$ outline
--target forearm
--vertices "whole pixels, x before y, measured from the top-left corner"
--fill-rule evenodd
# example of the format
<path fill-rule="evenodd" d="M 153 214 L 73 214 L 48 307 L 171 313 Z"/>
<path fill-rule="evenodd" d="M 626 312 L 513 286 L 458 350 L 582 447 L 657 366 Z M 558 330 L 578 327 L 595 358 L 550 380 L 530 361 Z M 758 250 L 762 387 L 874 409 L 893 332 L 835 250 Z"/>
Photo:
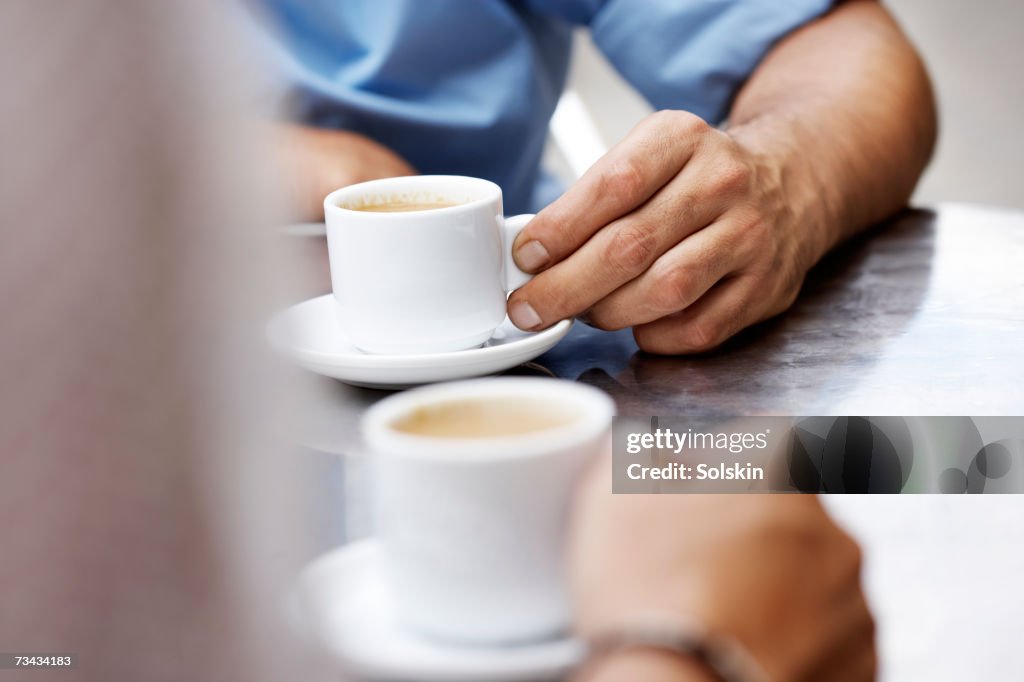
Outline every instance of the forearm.
<path fill-rule="evenodd" d="M 914 48 L 881 4 L 868 0 L 841 3 L 831 14 L 784 39 L 766 58 L 742 90 L 731 111 L 729 132 L 742 144 L 778 163 L 781 177 L 797 218 L 809 224 L 812 263 L 840 240 L 896 212 L 905 205 L 933 150 L 937 129 L 935 105 L 927 74 Z"/>

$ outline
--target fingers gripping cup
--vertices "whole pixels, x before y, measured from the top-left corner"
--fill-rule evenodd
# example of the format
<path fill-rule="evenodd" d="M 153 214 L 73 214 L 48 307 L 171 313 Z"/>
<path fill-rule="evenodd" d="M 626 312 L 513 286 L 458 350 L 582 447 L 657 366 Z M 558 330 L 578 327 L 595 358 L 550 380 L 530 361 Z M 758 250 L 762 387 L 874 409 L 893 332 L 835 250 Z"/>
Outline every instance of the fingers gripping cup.
<path fill-rule="evenodd" d="M 327 196 L 324 205 L 333 293 L 345 333 L 356 347 L 366 352 L 384 354 L 438 353 L 472 348 L 485 342 L 504 319 L 507 295 L 531 277 L 517 268 L 511 257 L 512 243 L 533 216 L 503 217 L 501 188 L 483 179 L 455 176 L 410 176 L 371 181 L 342 188 Z"/>
<path fill-rule="evenodd" d="M 375 522 L 382 544 L 384 571 L 403 623 L 415 631 L 438 639 L 475 644 L 499 644 L 543 639 L 565 630 L 569 616 L 563 573 L 564 533 L 572 492 L 585 466 L 606 443 L 615 405 L 608 396 L 597 390 L 574 382 L 539 379 L 499 378 L 436 385 L 396 395 L 377 403 L 364 417 L 365 438 L 372 451 Z"/>

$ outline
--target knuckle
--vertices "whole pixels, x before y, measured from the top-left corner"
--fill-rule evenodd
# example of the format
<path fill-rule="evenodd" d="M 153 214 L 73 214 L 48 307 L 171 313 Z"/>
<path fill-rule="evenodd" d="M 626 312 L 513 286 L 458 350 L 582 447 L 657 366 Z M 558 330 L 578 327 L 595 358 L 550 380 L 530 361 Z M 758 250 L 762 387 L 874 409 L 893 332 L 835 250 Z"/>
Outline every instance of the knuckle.
<path fill-rule="evenodd" d="M 770 292 L 771 303 L 766 311 L 770 315 L 776 315 L 789 309 L 796 302 L 802 288 L 803 278 L 796 273 L 790 272 L 783 267 L 777 267 L 772 270 L 764 271 L 757 275 L 757 279 L 761 284 L 761 289 Z"/>
<path fill-rule="evenodd" d="M 666 124 L 677 130 L 681 130 L 695 134 L 707 133 L 712 127 L 704 119 L 697 115 L 687 111 L 677 110 L 662 110 L 657 113 Z"/>
<path fill-rule="evenodd" d="M 680 120 L 680 125 L 692 134 L 699 135 L 706 135 L 715 129 L 709 123 L 702 118 L 696 115 L 684 112 L 685 118 Z"/>
<path fill-rule="evenodd" d="M 691 351 L 700 352 L 711 350 L 723 342 L 727 336 L 724 326 L 720 323 L 714 320 L 705 320 L 699 319 L 692 322 L 689 326 L 687 332 L 687 337 Z"/>
<path fill-rule="evenodd" d="M 785 288 L 780 299 L 780 310 L 777 312 L 783 312 L 793 306 L 799 295 L 801 288 L 799 282 Z"/>
<path fill-rule="evenodd" d="M 712 189 L 715 193 L 731 194 L 744 191 L 748 188 L 751 178 L 751 171 L 747 165 L 737 160 L 731 159 L 720 164 L 713 174 L 711 181 Z"/>
<path fill-rule="evenodd" d="M 620 228 L 613 233 L 606 246 L 604 256 L 607 263 L 619 274 L 634 275 L 645 269 L 654 253 L 656 236 L 653 231 L 635 225 Z"/>
<path fill-rule="evenodd" d="M 656 111 L 646 119 L 649 125 L 657 128 L 677 126 L 686 112 L 670 109 L 661 109 Z"/>
<path fill-rule="evenodd" d="M 643 174 L 637 163 L 631 160 L 626 159 L 614 162 L 602 175 L 599 184 L 600 196 L 609 198 L 617 204 L 624 205 L 631 207 L 642 199 L 643 185 Z"/>
<path fill-rule="evenodd" d="M 662 272 L 658 273 L 655 279 L 656 283 L 652 302 L 659 311 L 674 312 L 680 310 L 690 302 L 693 280 L 684 268 L 667 268 Z"/>

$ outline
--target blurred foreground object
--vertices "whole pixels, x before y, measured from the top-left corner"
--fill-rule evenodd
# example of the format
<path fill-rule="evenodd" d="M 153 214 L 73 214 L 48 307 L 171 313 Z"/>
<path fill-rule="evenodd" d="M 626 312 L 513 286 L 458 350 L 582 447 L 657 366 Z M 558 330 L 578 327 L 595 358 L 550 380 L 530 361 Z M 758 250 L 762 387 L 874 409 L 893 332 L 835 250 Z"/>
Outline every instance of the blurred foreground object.
<path fill-rule="evenodd" d="M 873 620 L 863 594 L 860 579 L 860 552 L 856 544 L 831 521 L 816 497 L 783 495 L 612 495 L 607 462 L 586 482 L 577 503 L 570 567 L 577 607 L 576 626 L 582 635 L 600 637 L 653 614 L 695 620 L 713 636 L 733 637 L 760 665 L 770 680 L 792 682 L 867 681 L 875 678 L 876 661 Z M 583 678 L 588 682 L 611 680 L 711 680 L 706 669 L 688 659 L 656 650 L 626 647 L 594 663 Z"/>
<path fill-rule="evenodd" d="M 54 674 L 62 680 L 265 680 L 298 677 L 280 622 L 281 581 L 291 574 L 295 532 L 295 466 L 283 467 L 284 448 L 267 432 L 278 413 L 266 389 L 286 386 L 263 355 L 262 325 L 277 281 L 267 248 L 273 216 L 257 171 L 266 162 L 231 107 L 245 91 L 224 27 L 235 23 L 205 3 L 13 2 L 0 5 L 0 132 L 4 156 L 0 179 L 0 514 L 5 521 L 0 537 L 0 650 L 76 653 L 78 667 Z M 19 671 L 5 670 L 0 679 L 25 679 Z"/>

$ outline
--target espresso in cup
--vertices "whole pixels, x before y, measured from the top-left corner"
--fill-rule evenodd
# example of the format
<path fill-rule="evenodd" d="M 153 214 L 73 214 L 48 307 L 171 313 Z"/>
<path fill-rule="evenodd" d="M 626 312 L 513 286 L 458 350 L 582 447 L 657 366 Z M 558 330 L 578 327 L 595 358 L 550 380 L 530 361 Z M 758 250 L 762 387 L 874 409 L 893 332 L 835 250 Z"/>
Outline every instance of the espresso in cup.
<path fill-rule="evenodd" d="M 498 398 L 479 398 L 456 400 L 421 406 L 396 420 L 391 426 L 395 431 L 411 435 L 442 438 L 492 438 L 527 434 L 567 426 L 580 418 L 579 412 L 555 401 L 510 397 Z"/>
<path fill-rule="evenodd" d="M 383 572 L 404 626 L 431 638 L 475 644 L 498 644 L 540 640 L 564 633 L 570 618 L 565 582 L 564 537 L 571 496 L 582 473 L 603 448 L 607 448 L 614 403 L 604 392 L 567 380 L 524 378 L 494 378 L 434 385 L 391 396 L 370 407 L 363 420 L 364 435 L 371 452 L 375 526 L 381 542 Z"/>
<path fill-rule="evenodd" d="M 457 206 L 461 202 L 447 201 L 414 201 L 393 200 L 385 202 L 352 206 L 352 210 L 367 212 L 407 212 L 433 210 Z"/>
<path fill-rule="evenodd" d="M 508 294 L 531 278 L 516 267 L 511 255 L 512 242 L 533 216 L 503 217 L 501 187 L 486 180 L 457 176 L 409 176 L 376 180 L 346 187 L 329 194 L 324 205 L 333 294 L 342 334 L 357 348 L 371 354 L 431 354 L 470 349 L 484 344 L 505 319 Z"/>

